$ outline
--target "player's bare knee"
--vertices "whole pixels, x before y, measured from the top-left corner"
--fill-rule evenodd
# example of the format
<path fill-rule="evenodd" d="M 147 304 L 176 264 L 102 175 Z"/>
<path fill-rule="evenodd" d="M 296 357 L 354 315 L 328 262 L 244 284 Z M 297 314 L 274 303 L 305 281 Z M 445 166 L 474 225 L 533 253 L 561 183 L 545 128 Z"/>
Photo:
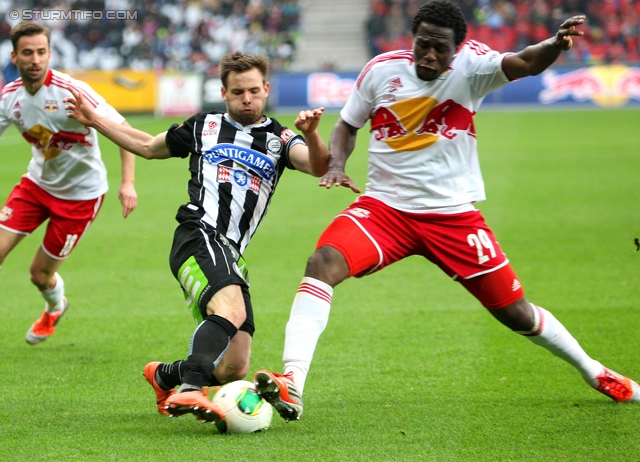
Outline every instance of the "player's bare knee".
<path fill-rule="evenodd" d="M 247 375 L 249 371 L 249 364 L 248 362 L 245 364 L 237 365 L 233 365 L 229 368 L 228 373 L 229 381 L 233 381 L 240 380 L 244 379 Z"/>
<path fill-rule="evenodd" d="M 343 255 L 335 248 L 328 246 L 324 246 L 315 251 L 308 260 L 306 269 L 305 276 L 314 278 L 322 281 L 332 286 L 336 285 L 349 277 L 349 268 Z"/>
<path fill-rule="evenodd" d="M 31 274 L 30 279 L 33 284 L 41 291 L 46 290 L 54 286 L 55 282 L 55 273 L 51 273 L 35 269 L 31 269 Z"/>
<path fill-rule="evenodd" d="M 535 321 L 535 317 L 532 306 L 524 296 L 518 300 L 502 308 L 489 310 L 492 315 L 505 326 L 514 331 L 521 332 L 529 331 L 534 327 Z"/>
<path fill-rule="evenodd" d="M 242 380 L 246 377 L 249 372 L 249 361 L 237 361 L 233 364 L 227 363 L 216 369 L 214 373 L 219 382 L 223 384 L 231 382 L 238 380 Z"/>
<path fill-rule="evenodd" d="M 246 310 L 244 306 L 241 308 L 237 308 L 229 312 L 227 315 L 223 316 L 233 324 L 237 328 L 243 325 L 246 320 Z"/>

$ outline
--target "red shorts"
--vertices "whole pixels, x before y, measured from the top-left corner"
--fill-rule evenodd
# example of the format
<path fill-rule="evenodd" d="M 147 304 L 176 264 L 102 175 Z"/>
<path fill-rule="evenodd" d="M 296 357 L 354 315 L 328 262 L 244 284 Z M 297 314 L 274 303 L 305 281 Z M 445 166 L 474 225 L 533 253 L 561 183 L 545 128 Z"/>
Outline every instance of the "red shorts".
<path fill-rule="evenodd" d="M 71 252 L 97 215 L 104 199 L 104 195 L 92 200 L 66 200 L 54 197 L 26 177 L 22 177 L 21 182 L 15 186 L 0 213 L 0 227 L 14 233 L 29 235 L 48 218 L 49 220 L 42 246 L 44 251 L 52 258 L 60 260 L 65 259 Z"/>
<path fill-rule="evenodd" d="M 454 214 L 436 214 L 403 212 L 390 207 L 378 200 L 362 195 L 357 201 L 336 217 L 319 238 L 317 248 L 326 245 L 336 248 L 344 255 L 349 266 L 351 276 L 360 277 L 374 272 L 404 258 L 414 255 L 421 255 L 440 267 L 447 275 L 459 281 L 487 308 L 501 308 L 521 298 L 524 294 L 516 275 L 480 212 L 476 211 Z"/>

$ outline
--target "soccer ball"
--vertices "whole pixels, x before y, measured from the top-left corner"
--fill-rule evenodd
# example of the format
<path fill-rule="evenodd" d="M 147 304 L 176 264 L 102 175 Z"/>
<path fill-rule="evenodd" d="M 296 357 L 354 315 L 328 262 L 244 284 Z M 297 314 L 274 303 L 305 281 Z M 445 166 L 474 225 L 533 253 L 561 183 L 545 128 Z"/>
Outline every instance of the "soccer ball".
<path fill-rule="evenodd" d="M 271 405 L 262 399 L 255 389 L 254 384 L 248 381 L 242 380 L 227 383 L 219 389 L 212 398 L 212 402 L 217 406 L 224 415 L 224 419 L 214 424 L 221 433 L 251 433 L 265 431 L 269 428 L 273 414 L 273 409 Z"/>

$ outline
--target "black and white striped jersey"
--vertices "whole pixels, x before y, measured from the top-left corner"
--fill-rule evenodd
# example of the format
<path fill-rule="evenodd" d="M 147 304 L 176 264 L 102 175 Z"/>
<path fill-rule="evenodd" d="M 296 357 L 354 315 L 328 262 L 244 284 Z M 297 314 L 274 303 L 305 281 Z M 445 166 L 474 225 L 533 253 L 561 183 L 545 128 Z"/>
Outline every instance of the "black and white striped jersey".
<path fill-rule="evenodd" d="M 229 119 L 222 113 L 213 111 L 196 114 L 180 125 L 174 125 L 167 131 L 166 142 L 172 156 L 185 158 L 191 154 L 189 165 L 191 176 L 188 187 L 190 202 L 181 206 L 176 217 L 179 222 L 190 220 L 202 220 L 214 227 L 236 245 L 242 254 L 265 215 L 278 182 L 285 168 L 294 169 L 289 159 L 289 152 L 292 146 L 304 142 L 303 138 L 281 124 L 275 119 L 265 117 L 261 123 L 243 126 Z"/>

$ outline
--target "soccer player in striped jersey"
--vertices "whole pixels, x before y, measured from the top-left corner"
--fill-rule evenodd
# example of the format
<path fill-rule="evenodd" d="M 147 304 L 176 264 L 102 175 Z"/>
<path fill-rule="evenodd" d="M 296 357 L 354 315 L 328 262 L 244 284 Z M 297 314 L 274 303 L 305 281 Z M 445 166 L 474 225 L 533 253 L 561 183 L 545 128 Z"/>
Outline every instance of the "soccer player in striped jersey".
<path fill-rule="evenodd" d="M 45 301 L 44 313 L 28 330 L 25 339 L 30 344 L 37 344 L 47 339 L 54 333 L 58 322 L 68 307 L 63 280 L 57 271 L 75 247 L 98 214 L 108 188 L 106 168 L 102 160 L 96 131 L 68 118 L 64 109 L 63 99 L 71 95 L 71 90 L 81 92 L 92 107 L 119 126 L 128 124 L 119 113 L 85 83 L 49 68 L 50 52 L 50 30 L 32 22 L 25 21 L 16 25 L 11 32 L 12 47 L 11 58 L 21 77 L 4 87 L 0 95 L 0 135 L 13 124 L 31 146 L 32 156 L 27 172 L 13 189 L 0 212 L 0 266 L 15 247 L 45 221 L 49 219 L 43 242 L 30 265 L 31 281 L 37 287 Z M 136 208 L 137 196 L 134 186 L 135 156 L 121 148 L 122 181 L 118 193 L 125 217 Z"/>
<path fill-rule="evenodd" d="M 561 323 L 548 311 L 527 301 L 518 277 L 474 203 L 485 199 L 484 186 L 479 166 L 473 117 L 485 96 L 513 80 L 541 73 L 572 45 L 572 37 L 584 35 L 577 28 L 585 21 L 585 16 L 575 16 L 564 21 L 555 36 L 515 53 L 500 53 L 472 40 L 466 41 L 466 23 L 458 6 L 450 1 L 437 0 L 422 5 L 412 21 L 413 49 L 385 53 L 371 60 L 362 71 L 330 137 L 329 171 L 319 182 L 324 187 L 342 186 L 361 192 L 344 170 L 348 158 L 353 151 L 358 130 L 371 121 L 367 191 L 334 219 L 318 240 L 316 252 L 309 258 L 305 274 L 294 300 L 286 330 L 283 375 L 264 370 L 255 372 L 254 381 L 258 392 L 277 409 L 285 420 L 298 420 L 304 408 L 301 397 L 317 342 L 328 321 L 334 287 L 348 278 L 366 276 L 410 255 L 419 255 L 434 263 L 472 294 L 500 323 L 571 364 L 590 386 L 619 402 L 640 401 L 640 388 L 636 382 L 612 371 L 590 357 Z"/>
<path fill-rule="evenodd" d="M 263 115 L 271 84 L 267 81 L 268 59 L 263 56 L 233 52 L 225 56 L 220 63 L 221 90 L 227 112 L 202 112 L 156 136 L 131 128 L 123 129 L 106 118 L 95 113 L 78 91 L 68 101 L 70 116 L 87 125 L 93 127 L 120 146 L 148 159 L 189 158 L 190 179 L 188 183 L 189 202 L 180 207 L 176 216 L 178 223 L 170 255 L 171 270 L 181 285 L 187 304 L 198 324 L 191 338 L 188 359 L 169 363 L 151 362 L 144 368 L 144 376 L 155 389 L 158 412 L 175 416 L 191 412 L 204 421 L 219 421 L 222 416 L 206 396 L 206 387 L 241 379 L 248 373 L 254 322 L 249 289 L 248 268 L 242 254 L 266 213 L 279 179 L 286 169 L 294 169 L 319 177 L 327 172 L 328 149 L 317 131 L 324 108 L 301 111 L 293 124 L 305 137 L 298 135 L 275 119 Z"/>

